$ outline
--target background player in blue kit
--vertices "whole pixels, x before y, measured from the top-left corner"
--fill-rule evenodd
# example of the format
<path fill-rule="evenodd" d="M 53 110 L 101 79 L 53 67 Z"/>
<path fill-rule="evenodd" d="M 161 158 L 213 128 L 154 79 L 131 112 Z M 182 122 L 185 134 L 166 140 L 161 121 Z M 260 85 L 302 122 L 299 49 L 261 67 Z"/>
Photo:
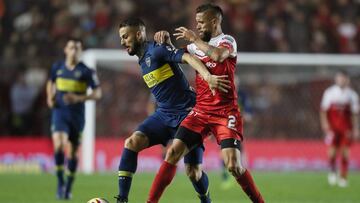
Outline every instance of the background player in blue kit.
<path fill-rule="evenodd" d="M 99 86 L 99 81 L 95 72 L 79 61 L 82 50 L 82 42 L 76 39 L 69 39 L 64 49 L 65 59 L 54 63 L 50 72 L 50 77 L 47 83 L 47 104 L 52 110 L 51 126 L 55 157 L 56 173 L 58 182 L 57 189 L 57 198 L 62 199 L 71 199 L 71 190 L 78 161 L 77 152 L 85 122 L 85 115 L 84 102 L 87 100 L 97 100 L 101 98 L 101 90 Z M 65 150 L 68 155 L 67 165 L 68 173 L 66 181 L 64 179 Z M 92 93 L 87 94 L 88 87 L 93 89 Z"/>
<path fill-rule="evenodd" d="M 195 95 L 178 64 L 185 62 L 189 64 L 200 73 L 204 80 L 208 82 L 210 89 L 214 92 L 216 88 L 227 93 L 228 83 L 225 76 L 219 76 L 211 75 L 203 64 L 199 60 L 192 57 L 187 53 L 182 50 L 177 50 L 168 45 L 160 45 L 152 41 L 147 41 L 145 27 L 144 23 L 139 19 L 134 18 L 126 20 L 119 25 L 119 34 L 122 44 L 130 55 L 137 55 L 139 59 L 139 63 L 144 81 L 150 89 L 155 98 L 158 107 L 155 112 L 141 123 L 138 128 L 131 136 L 126 139 L 121 157 L 119 168 L 119 193 L 116 198 L 118 203 L 128 202 L 128 195 L 131 187 L 132 177 L 136 170 L 138 153 L 144 149 L 159 144 L 166 145 L 170 139 L 172 139 L 180 123 L 187 115 L 195 103 Z M 206 174 L 202 171 L 201 167 L 203 151 L 203 147 L 197 147 L 184 158 L 187 174 L 192 182 L 194 187 L 203 203 L 210 202 L 208 190 L 208 179 Z"/>

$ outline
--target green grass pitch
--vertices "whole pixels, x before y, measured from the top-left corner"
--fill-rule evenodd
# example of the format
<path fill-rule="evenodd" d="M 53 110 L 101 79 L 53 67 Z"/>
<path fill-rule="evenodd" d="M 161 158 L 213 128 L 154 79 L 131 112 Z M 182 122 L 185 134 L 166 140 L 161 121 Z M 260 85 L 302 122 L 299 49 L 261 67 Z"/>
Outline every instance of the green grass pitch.
<path fill-rule="evenodd" d="M 354 172 L 349 174 L 349 188 L 330 187 L 327 183 L 327 174 L 323 172 L 253 172 L 254 178 L 264 197 L 266 202 L 281 203 L 341 203 L 360 202 L 360 172 Z M 116 173 L 112 174 L 78 175 L 74 186 L 73 199 L 69 201 L 63 201 L 55 200 L 55 176 L 50 174 L 34 175 L 26 174 L 22 175 L 18 174 L 0 174 L 0 203 L 59 203 L 63 202 L 76 203 L 84 203 L 88 200 L 95 197 L 103 197 L 107 199 L 111 202 L 115 202 L 113 197 L 117 192 L 117 180 Z M 178 173 L 175 179 L 166 192 L 160 202 L 163 203 L 199 203 L 191 184 L 183 173 Z M 236 186 L 228 190 L 222 190 L 220 186 L 221 182 L 220 174 L 213 172 L 208 174 L 211 182 L 210 189 L 212 198 L 214 203 L 227 203 L 250 202 L 240 188 Z M 154 174 L 144 173 L 140 173 L 135 175 L 130 197 L 130 203 L 144 203 L 146 199 Z"/>

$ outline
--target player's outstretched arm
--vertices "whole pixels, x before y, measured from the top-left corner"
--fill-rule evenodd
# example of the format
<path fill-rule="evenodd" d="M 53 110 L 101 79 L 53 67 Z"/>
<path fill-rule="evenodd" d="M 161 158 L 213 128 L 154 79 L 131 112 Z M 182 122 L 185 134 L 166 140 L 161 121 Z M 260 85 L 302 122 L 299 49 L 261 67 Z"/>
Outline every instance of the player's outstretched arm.
<path fill-rule="evenodd" d="M 231 82 L 225 78 L 229 77 L 226 75 L 222 75 L 220 76 L 216 75 L 212 75 L 200 60 L 194 57 L 187 53 L 184 53 L 182 57 L 182 61 L 187 63 L 197 71 L 209 85 L 209 87 L 214 95 L 215 93 L 215 89 L 218 89 L 223 92 L 227 93 L 229 88 L 231 88 L 230 83 Z"/>
<path fill-rule="evenodd" d="M 49 108 L 53 108 L 55 104 L 55 83 L 53 81 L 49 80 L 48 79 L 46 86 L 47 100 L 47 104 Z"/>
<path fill-rule="evenodd" d="M 358 140 L 360 135 L 359 126 L 359 113 L 353 113 L 352 116 L 352 122 L 353 126 L 352 135 L 354 140 Z"/>
<path fill-rule="evenodd" d="M 176 36 L 176 40 L 181 39 L 183 39 L 192 43 L 193 43 L 202 51 L 213 60 L 217 62 L 222 62 L 227 58 L 229 57 L 231 53 L 230 53 L 229 49 L 221 47 L 215 47 L 210 45 L 199 38 L 193 31 L 188 29 L 184 27 L 180 27 L 175 29 L 176 31 L 177 32 L 172 35 Z"/>

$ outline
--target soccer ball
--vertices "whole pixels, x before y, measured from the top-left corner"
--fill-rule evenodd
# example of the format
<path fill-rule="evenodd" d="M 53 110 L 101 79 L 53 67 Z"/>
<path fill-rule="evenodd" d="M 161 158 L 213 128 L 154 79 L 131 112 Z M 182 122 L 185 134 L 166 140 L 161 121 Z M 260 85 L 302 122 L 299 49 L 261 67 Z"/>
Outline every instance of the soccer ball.
<path fill-rule="evenodd" d="M 106 199 L 102 198 L 94 198 L 90 200 L 86 203 L 109 203 Z"/>

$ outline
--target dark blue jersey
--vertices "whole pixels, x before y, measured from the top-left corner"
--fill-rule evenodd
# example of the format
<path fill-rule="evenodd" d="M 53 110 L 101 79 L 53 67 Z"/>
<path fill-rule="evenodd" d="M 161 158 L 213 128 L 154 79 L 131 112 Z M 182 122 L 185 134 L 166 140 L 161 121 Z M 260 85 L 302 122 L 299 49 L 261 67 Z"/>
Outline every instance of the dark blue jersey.
<path fill-rule="evenodd" d="M 155 98 L 158 107 L 156 111 L 162 112 L 160 119 L 168 125 L 171 126 L 178 126 L 185 115 L 186 116 L 189 110 L 195 103 L 195 94 L 192 90 L 181 69 L 178 63 L 181 63 L 184 50 L 178 50 L 166 45 L 159 45 L 154 42 L 147 42 L 144 54 L 142 58 L 139 61 L 141 68 L 143 78 L 145 82 L 150 89 Z M 179 115 L 181 119 L 173 119 Z"/>
<path fill-rule="evenodd" d="M 99 86 L 99 82 L 95 72 L 91 69 L 81 62 L 77 64 L 73 70 L 66 69 L 65 61 L 59 61 L 54 63 L 51 69 L 50 74 L 50 80 L 54 83 L 56 87 L 55 104 L 55 109 L 60 110 L 69 111 L 76 113 L 84 114 L 84 102 L 73 104 L 68 104 L 64 103 L 63 97 L 65 93 L 86 94 L 87 88 L 89 87 L 93 89 Z"/>

